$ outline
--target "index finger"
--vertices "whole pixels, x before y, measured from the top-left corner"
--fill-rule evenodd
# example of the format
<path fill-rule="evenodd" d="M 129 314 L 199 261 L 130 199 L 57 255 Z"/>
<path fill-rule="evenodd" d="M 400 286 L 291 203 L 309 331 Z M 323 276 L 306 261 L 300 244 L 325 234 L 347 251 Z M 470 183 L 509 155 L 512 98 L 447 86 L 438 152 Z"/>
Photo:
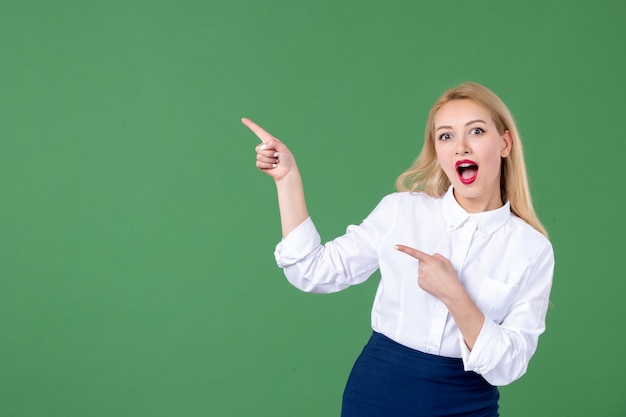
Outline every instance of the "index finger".
<path fill-rule="evenodd" d="M 399 244 L 394 246 L 395 249 L 401 252 L 403 252 L 421 261 L 427 260 L 431 258 L 431 255 L 429 255 L 419 250 L 403 245 L 399 245 Z"/>
<path fill-rule="evenodd" d="M 263 143 L 267 143 L 274 139 L 275 140 L 273 136 L 251 120 L 246 118 L 242 118 L 242 123 L 248 127 Z"/>

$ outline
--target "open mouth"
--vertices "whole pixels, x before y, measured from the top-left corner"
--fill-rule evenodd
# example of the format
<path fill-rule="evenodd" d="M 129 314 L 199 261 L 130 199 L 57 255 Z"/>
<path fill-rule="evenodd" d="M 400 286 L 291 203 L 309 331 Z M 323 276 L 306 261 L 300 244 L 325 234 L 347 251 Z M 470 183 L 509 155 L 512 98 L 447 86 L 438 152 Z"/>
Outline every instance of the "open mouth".
<path fill-rule="evenodd" d="M 462 160 L 457 162 L 455 166 L 458 176 L 460 180 L 463 184 L 469 184 L 473 183 L 476 179 L 478 171 L 478 165 L 474 161 L 468 160 Z"/>

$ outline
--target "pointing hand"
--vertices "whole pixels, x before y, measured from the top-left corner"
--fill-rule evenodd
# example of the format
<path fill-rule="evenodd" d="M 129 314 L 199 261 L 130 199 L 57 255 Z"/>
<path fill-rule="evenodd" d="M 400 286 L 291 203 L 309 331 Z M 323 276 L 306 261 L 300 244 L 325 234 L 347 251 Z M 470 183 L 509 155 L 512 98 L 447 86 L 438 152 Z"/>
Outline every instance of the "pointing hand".
<path fill-rule="evenodd" d="M 256 146 L 256 165 L 258 169 L 274 178 L 275 181 L 280 181 L 290 172 L 297 169 L 295 159 L 289 150 L 286 145 L 266 131 L 261 127 L 249 119 L 243 117 L 242 122 L 260 139 L 262 143 Z"/>
<path fill-rule="evenodd" d="M 398 251 L 403 252 L 419 261 L 418 274 L 418 285 L 424 290 L 440 299 L 446 303 L 460 290 L 464 289 L 451 262 L 443 256 L 437 253 L 429 255 L 419 250 L 403 245 L 396 245 L 395 247 Z"/>

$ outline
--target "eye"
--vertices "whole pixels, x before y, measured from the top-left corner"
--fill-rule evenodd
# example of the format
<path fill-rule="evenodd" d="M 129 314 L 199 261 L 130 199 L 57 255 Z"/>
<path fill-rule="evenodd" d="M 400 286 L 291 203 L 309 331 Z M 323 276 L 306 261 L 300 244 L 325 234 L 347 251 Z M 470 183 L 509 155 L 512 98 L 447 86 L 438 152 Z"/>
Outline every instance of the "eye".
<path fill-rule="evenodd" d="M 472 128 L 469 133 L 471 135 L 479 135 L 485 132 L 484 129 L 483 129 L 479 127 L 475 127 L 477 128 Z"/>
<path fill-rule="evenodd" d="M 452 135 L 448 133 L 444 133 L 439 135 L 438 139 L 443 141 L 451 139 Z"/>

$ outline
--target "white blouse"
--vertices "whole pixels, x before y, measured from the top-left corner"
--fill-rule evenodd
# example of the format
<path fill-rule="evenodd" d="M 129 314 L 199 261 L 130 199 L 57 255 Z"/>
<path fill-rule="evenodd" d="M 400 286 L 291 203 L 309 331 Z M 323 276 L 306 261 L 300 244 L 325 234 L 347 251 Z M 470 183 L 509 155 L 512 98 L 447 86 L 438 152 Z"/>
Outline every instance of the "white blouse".
<path fill-rule="evenodd" d="M 359 226 L 348 226 L 346 234 L 322 245 L 320 237 L 310 218 L 297 227 L 277 245 L 275 253 L 277 262 L 293 285 L 306 292 L 331 293 L 365 281 L 379 268 L 381 275 L 371 314 L 372 328 L 399 343 L 420 351 L 447 357 L 462 358 L 466 370 L 481 374 L 491 385 L 507 385 L 523 375 L 536 349 L 539 335 L 544 331 L 554 266 L 552 245 L 545 237 L 512 213 L 508 203 L 496 210 L 474 214 L 467 213 L 455 200 L 451 187 L 442 198 L 434 198 L 422 193 L 395 193 L 385 197 Z M 421 289 L 417 283 L 418 260 L 394 249 L 394 244 L 403 244 L 430 254 L 439 253 L 450 260 L 467 291 L 487 318 L 473 349 L 469 351 L 459 330 L 443 302 Z"/>

